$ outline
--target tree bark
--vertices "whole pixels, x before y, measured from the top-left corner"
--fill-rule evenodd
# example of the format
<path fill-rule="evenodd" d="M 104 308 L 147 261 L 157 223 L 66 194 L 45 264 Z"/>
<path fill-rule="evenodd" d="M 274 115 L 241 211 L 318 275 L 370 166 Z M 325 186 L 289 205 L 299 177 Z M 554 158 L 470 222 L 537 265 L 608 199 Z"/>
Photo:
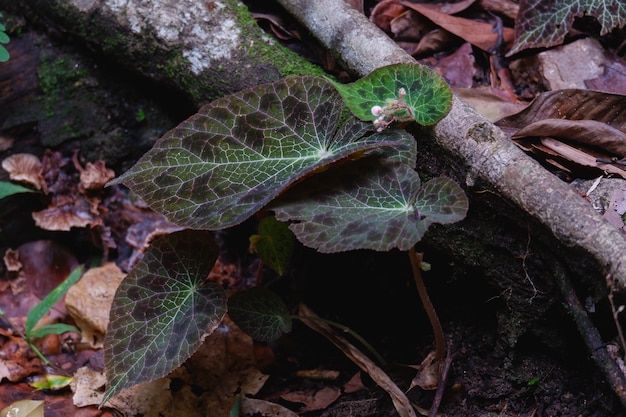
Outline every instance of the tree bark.
<path fill-rule="evenodd" d="M 151 79 L 181 91 L 198 106 L 219 97 L 262 83 L 275 81 L 286 76 L 308 74 L 322 75 L 322 71 L 285 48 L 280 47 L 258 27 L 246 7 L 236 0 L 206 2 L 191 0 L 157 0 L 153 1 L 131 0 L 0 0 L 0 8 L 17 13 L 59 32 L 60 36 L 75 38 L 93 50 Z"/>

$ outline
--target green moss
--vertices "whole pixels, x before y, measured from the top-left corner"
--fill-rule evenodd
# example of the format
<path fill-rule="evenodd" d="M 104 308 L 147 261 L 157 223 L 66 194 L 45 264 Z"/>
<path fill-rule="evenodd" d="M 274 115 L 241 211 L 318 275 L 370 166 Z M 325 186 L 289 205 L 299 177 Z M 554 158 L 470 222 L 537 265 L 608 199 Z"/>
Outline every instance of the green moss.
<path fill-rule="evenodd" d="M 64 58 L 59 58 L 53 60 L 44 55 L 38 68 L 38 74 L 39 86 L 44 94 L 43 99 L 43 105 L 46 112 L 49 117 L 54 116 L 54 109 L 57 103 L 67 92 L 67 88 L 85 78 L 89 75 L 87 69 Z"/>
<path fill-rule="evenodd" d="M 249 40 L 253 40 L 252 49 L 247 53 L 251 56 L 258 58 L 259 63 L 268 63 L 277 67 L 282 77 L 302 75 L 321 76 L 329 76 L 320 67 L 306 60 L 299 55 L 278 43 L 270 40 L 270 38 L 264 38 L 262 32 L 247 7 L 234 0 L 227 0 L 228 5 L 233 8 L 234 14 L 238 17 L 237 26 L 244 31 L 241 35 L 243 39 Z M 242 44 L 242 48 L 247 47 Z"/>

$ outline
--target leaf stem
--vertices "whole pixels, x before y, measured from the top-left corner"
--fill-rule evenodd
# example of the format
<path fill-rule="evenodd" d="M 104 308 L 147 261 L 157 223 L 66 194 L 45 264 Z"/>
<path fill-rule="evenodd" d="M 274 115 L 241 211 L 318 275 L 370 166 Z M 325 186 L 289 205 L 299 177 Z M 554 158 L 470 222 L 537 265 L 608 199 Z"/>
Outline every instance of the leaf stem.
<path fill-rule="evenodd" d="M 421 273 L 421 266 L 423 258 L 423 254 L 417 252 L 413 246 L 408 252 L 416 285 L 419 295 L 432 327 L 434 333 L 436 348 L 436 352 L 435 361 L 442 361 L 445 357 L 446 350 L 443 330 L 440 321 L 428 294 Z"/>
<path fill-rule="evenodd" d="M 29 346 L 38 357 L 43 361 L 44 365 L 49 366 L 52 364 L 39 350 L 30 339 L 30 338 L 17 328 L 10 319 L 4 312 L 1 308 L 0 310 L 0 317 L 4 318 L 4 319 L 8 324 L 11 329 L 17 336 L 22 338 Z"/>
<path fill-rule="evenodd" d="M 361 336 L 353 330 L 346 326 L 331 320 L 315 316 L 310 316 L 292 315 L 291 317 L 295 319 L 305 320 L 320 321 L 337 328 L 344 332 L 349 334 L 362 344 L 376 359 L 383 366 L 387 364 L 384 358 L 377 352 L 373 346 L 369 343 Z"/>

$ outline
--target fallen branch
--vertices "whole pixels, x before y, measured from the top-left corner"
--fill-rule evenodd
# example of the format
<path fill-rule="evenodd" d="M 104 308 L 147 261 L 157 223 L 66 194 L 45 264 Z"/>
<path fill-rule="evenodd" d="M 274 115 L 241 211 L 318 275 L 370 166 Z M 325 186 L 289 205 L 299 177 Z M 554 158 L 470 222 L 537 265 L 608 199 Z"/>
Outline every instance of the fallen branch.
<path fill-rule="evenodd" d="M 608 351 L 605 344 L 598 331 L 589 318 L 585 309 L 578 298 L 571 282 L 562 266 L 557 264 L 553 266 L 555 276 L 563 297 L 564 307 L 574 321 L 587 347 L 598 367 L 604 375 L 624 407 L 626 407 L 626 376 L 615 360 Z"/>
<path fill-rule="evenodd" d="M 624 235 L 599 216 L 590 205 L 566 184 L 548 172 L 514 145 L 503 132 L 455 96 L 451 111 L 433 130 L 432 137 L 442 151 L 458 159 L 454 167 L 457 171 L 455 176 L 463 178 L 468 190 L 487 189 L 496 192 L 548 228 L 560 243 L 566 247 L 576 247 L 591 255 L 600 268 L 597 278 L 600 283 L 609 273 L 620 285 L 621 289 L 626 288 L 626 239 Z M 411 57 L 364 16 L 342 0 L 277 0 L 319 39 L 323 45 L 340 56 L 346 66 L 362 77 L 375 69 L 389 64 L 415 62 Z"/>

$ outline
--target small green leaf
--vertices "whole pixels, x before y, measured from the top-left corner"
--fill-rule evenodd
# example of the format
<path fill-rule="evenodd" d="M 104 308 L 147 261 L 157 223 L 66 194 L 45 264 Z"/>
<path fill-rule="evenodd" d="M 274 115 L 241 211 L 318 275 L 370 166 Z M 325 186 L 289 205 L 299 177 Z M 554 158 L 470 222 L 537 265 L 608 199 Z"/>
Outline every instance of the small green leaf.
<path fill-rule="evenodd" d="M 346 109 L 340 96 L 330 82 L 316 77 L 292 77 L 270 84 L 261 85 L 217 100 L 205 106 L 196 114 L 165 135 L 132 169 L 110 183 L 123 183 L 143 199 L 152 209 L 163 214 L 177 224 L 195 229 L 217 230 L 235 225 L 247 219 L 292 185 L 304 178 L 340 162 L 360 157 L 383 147 L 396 146 L 396 137 L 391 133 L 375 134 L 373 127 L 352 117 L 345 118 Z"/>
<path fill-rule="evenodd" d="M 62 323 L 57 323 L 41 326 L 31 331 L 29 338 L 38 338 L 43 337 L 50 334 L 62 334 L 68 332 L 73 332 L 80 333 L 80 330 L 74 326 Z"/>
<path fill-rule="evenodd" d="M 0 45 L 0 62 L 7 62 L 10 58 L 10 54 L 4 46 Z"/>
<path fill-rule="evenodd" d="M 277 221 L 273 216 L 269 216 L 260 221 L 258 228 L 260 233 L 250 237 L 250 250 L 257 253 L 266 265 L 282 276 L 284 273 L 291 259 L 295 246 L 295 238 L 293 234 L 289 229 L 287 224 Z"/>
<path fill-rule="evenodd" d="M 438 74 L 424 66 L 417 64 L 394 64 L 375 70 L 363 78 L 349 84 L 333 83 L 354 115 L 362 120 L 373 121 L 380 116 L 372 114 L 372 110 L 376 105 L 384 108 L 390 101 L 401 100 L 408 108 L 412 114 L 407 118 L 406 112 L 401 109 L 394 115 L 402 121 L 414 120 L 423 125 L 430 125 L 434 124 L 444 117 L 450 110 L 452 95 L 450 88 Z M 400 89 L 404 89 L 406 93 L 405 97 L 400 97 Z"/>
<path fill-rule="evenodd" d="M 20 193 L 33 192 L 37 192 L 34 190 L 11 182 L 5 181 L 0 181 L 0 199 L 16 194 Z M 0 49 L 0 62 L 2 54 Z"/>
<path fill-rule="evenodd" d="M 266 342 L 270 342 L 279 338 L 282 334 L 290 331 L 292 326 L 292 320 L 288 310 L 282 299 L 273 292 L 267 289 L 259 287 L 249 289 L 238 292 L 229 298 L 228 303 L 229 316 L 242 330 L 256 340 Z"/>
<path fill-rule="evenodd" d="M 426 182 L 419 191 L 415 205 L 421 217 L 425 228 L 434 223 L 445 224 L 451 224 L 462 220 L 465 218 L 469 205 L 468 199 L 460 186 L 449 178 L 439 177 Z"/>
<path fill-rule="evenodd" d="M 110 320 L 104 342 L 107 388 L 102 404 L 122 389 L 140 383 L 162 377 L 178 367 L 198 349 L 203 339 L 217 328 L 226 312 L 226 296 L 222 287 L 206 280 L 217 258 L 218 248 L 209 232 L 184 230 L 155 239 L 141 260 L 122 282 L 115 295 L 110 314 Z"/>
<path fill-rule="evenodd" d="M 34 307 L 29 311 L 27 317 L 25 325 L 25 335 L 27 339 L 41 336 L 33 336 L 34 327 L 46 314 L 62 297 L 69 289 L 73 285 L 79 280 L 83 272 L 83 266 L 79 266 L 73 270 L 69 276 Z M 40 330 L 38 334 L 43 335 Z"/>
<path fill-rule="evenodd" d="M 5 33 L 3 29 L 0 29 L 0 43 L 5 44 L 9 42 L 10 41 L 10 37 Z"/>
<path fill-rule="evenodd" d="M 42 390 L 57 391 L 62 389 L 70 385 L 74 377 L 60 375 L 46 374 L 44 375 L 35 376 L 29 383 L 30 386 L 38 390 Z"/>

